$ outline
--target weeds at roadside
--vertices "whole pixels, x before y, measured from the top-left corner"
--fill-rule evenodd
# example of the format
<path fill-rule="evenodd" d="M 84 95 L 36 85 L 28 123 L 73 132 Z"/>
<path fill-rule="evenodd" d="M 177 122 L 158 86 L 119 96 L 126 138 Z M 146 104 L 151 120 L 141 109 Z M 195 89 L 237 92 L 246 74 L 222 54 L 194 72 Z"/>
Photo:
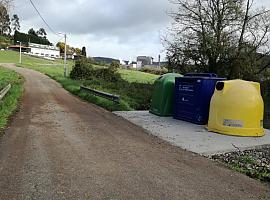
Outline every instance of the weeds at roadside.
<path fill-rule="evenodd" d="M 13 71 L 0 67 L 0 90 L 1 90 L 7 85 L 10 83 L 12 87 L 5 97 L 0 102 L 0 135 L 6 126 L 11 115 L 16 111 L 18 104 L 23 92 L 23 83 L 24 79 L 20 75 Z"/>

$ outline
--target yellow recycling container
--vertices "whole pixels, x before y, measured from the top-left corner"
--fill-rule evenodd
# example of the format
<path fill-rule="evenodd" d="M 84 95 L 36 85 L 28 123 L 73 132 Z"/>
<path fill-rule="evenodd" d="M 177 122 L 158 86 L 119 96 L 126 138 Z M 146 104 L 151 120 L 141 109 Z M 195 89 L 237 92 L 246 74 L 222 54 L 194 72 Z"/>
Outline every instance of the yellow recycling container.
<path fill-rule="evenodd" d="M 210 111 L 208 126 L 208 130 L 210 131 L 228 135 L 248 137 L 257 137 L 264 136 L 263 122 L 264 110 L 264 103 L 261 94 L 260 87 L 260 83 L 251 82 L 240 80 L 234 80 L 230 81 L 224 81 L 216 83 L 216 89 L 214 94 L 211 100 Z"/>

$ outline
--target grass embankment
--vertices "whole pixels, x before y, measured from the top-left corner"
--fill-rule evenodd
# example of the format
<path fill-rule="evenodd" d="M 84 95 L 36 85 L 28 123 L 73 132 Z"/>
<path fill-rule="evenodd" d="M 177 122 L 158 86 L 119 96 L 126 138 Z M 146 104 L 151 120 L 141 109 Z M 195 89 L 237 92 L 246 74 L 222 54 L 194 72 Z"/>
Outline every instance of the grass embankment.
<path fill-rule="evenodd" d="M 146 73 L 131 70 L 119 69 L 119 72 L 123 81 L 119 82 L 110 82 L 100 79 L 91 80 L 85 81 L 76 81 L 69 78 L 65 78 L 63 75 L 63 61 L 61 60 L 51 61 L 43 59 L 31 57 L 32 56 L 23 55 L 22 60 L 23 64 L 18 64 L 19 56 L 18 52 L 6 51 L 0 51 L 0 63 L 14 63 L 19 66 L 35 70 L 45 74 L 51 77 L 60 83 L 65 89 L 74 94 L 77 95 L 83 99 L 100 106 L 108 110 L 113 111 L 140 110 L 149 108 L 149 99 L 151 96 L 152 91 L 151 88 L 153 83 L 158 76 Z M 84 85 L 95 89 L 114 94 L 121 96 L 121 100 L 120 104 L 117 104 L 105 99 L 84 93 L 80 91 L 80 85 Z M 70 72 L 74 64 L 71 60 L 68 63 L 68 72 Z"/>
<path fill-rule="evenodd" d="M 10 83 L 12 87 L 5 97 L 0 102 L 0 136 L 3 129 L 4 129 L 8 122 L 9 117 L 13 114 L 17 107 L 19 99 L 21 98 L 23 91 L 23 79 L 20 75 L 13 71 L 5 69 L 1 67 L 0 68 L 0 91 Z"/>

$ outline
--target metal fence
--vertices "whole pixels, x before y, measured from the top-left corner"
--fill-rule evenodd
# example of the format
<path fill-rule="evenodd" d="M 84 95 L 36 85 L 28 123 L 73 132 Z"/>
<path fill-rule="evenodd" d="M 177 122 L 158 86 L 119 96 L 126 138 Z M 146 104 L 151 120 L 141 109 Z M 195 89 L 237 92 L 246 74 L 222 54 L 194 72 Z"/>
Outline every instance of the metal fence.
<path fill-rule="evenodd" d="M 120 102 L 120 96 L 111 94 L 104 92 L 96 90 L 83 86 L 81 86 L 80 89 L 81 91 L 89 93 L 93 95 L 101 97 L 112 101 L 118 103 Z"/>
<path fill-rule="evenodd" d="M 0 100 L 2 100 L 9 91 L 11 88 L 11 84 L 8 84 L 0 93 Z"/>

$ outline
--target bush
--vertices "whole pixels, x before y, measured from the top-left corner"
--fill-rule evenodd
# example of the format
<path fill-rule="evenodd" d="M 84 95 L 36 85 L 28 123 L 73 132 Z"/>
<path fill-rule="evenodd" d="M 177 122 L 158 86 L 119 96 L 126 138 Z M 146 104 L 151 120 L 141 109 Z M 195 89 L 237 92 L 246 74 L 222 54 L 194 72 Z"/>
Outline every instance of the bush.
<path fill-rule="evenodd" d="M 163 68 L 161 69 L 148 66 L 144 67 L 139 71 L 141 71 L 147 73 L 158 75 L 162 75 L 168 73 L 168 70 L 165 68 Z"/>
<path fill-rule="evenodd" d="M 116 61 L 113 61 L 110 65 L 111 68 L 116 68 L 116 69 L 120 68 L 120 63 Z"/>
<path fill-rule="evenodd" d="M 94 68 L 87 58 L 83 58 L 83 59 L 76 61 L 75 65 L 73 69 L 70 74 L 70 77 L 75 80 L 91 80 L 94 78 L 103 79 L 107 81 L 117 81 L 121 79 L 121 77 L 119 73 L 118 72 L 117 68 L 113 65 L 107 68 Z"/>
<path fill-rule="evenodd" d="M 119 81 L 121 78 L 120 74 L 118 73 L 117 69 L 116 69 L 112 67 L 107 67 L 109 68 L 102 68 L 94 69 L 94 77 L 101 79 L 103 79 L 107 81 Z"/>
<path fill-rule="evenodd" d="M 93 66 L 87 61 L 88 60 L 84 58 L 75 62 L 75 65 L 72 70 L 70 74 L 70 78 L 76 80 L 89 79 L 93 74 Z"/>
<path fill-rule="evenodd" d="M 153 84 L 143 83 L 131 83 L 127 81 L 122 79 L 118 71 L 117 65 L 112 64 L 108 67 L 98 68 L 93 67 L 91 63 L 86 58 L 81 60 L 77 61 L 70 75 L 71 78 L 77 80 L 82 80 L 83 85 L 87 86 L 91 88 L 110 93 L 120 95 L 121 99 L 120 107 L 114 106 L 114 104 L 109 101 L 105 100 L 100 101 L 100 98 L 95 97 L 91 96 L 91 102 L 95 102 L 99 105 L 102 105 L 107 108 L 110 108 L 110 110 L 146 110 L 150 108 L 151 99 L 154 86 Z M 78 91 L 72 92 L 74 93 Z"/>
<path fill-rule="evenodd" d="M 152 95 L 154 87 L 154 85 L 153 84 L 143 83 L 137 83 L 135 82 L 131 83 L 122 79 L 120 79 L 117 81 L 109 81 L 102 79 L 91 79 L 93 80 L 84 81 L 84 85 L 89 87 L 95 89 L 113 94 L 116 94 L 121 96 L 121 100 L 126 103 L 129 107 L 135 110 L 148 110 L 150 107 Z"/>

